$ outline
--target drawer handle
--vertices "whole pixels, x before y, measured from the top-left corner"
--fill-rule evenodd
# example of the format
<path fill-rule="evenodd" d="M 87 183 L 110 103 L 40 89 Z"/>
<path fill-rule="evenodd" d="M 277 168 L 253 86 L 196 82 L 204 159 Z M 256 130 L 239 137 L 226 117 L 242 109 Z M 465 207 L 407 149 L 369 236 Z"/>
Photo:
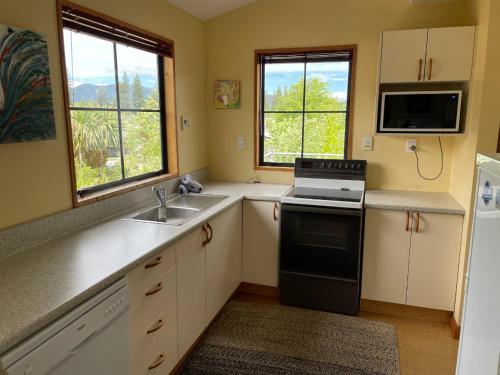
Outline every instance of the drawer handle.
<path fill-rule="evenodd" d="M 418 77 L 418 81 L 422 80 L 421 79 L 421 74 L 423 61 L 420 57 L 419 62 L 419 66 Z"/>
<path fill-rule="evenodd" d="M 160 255 L 153 261 L 145 265 L 145 269 L 148 269 L 153 268 L 159 265 L 162 261 L 162 256 Z"/>
<path fill-rule="evenodd" d="M 419 233 L 420 223 L 420 213 L 417 213 L 417 218 L 416 229 L 416 233 Z"/>
<path fill-rule="evenodd" d="M 207 228 L 209 229 L 210 233 L 210 238 L 209 236 L 207 244 L 211 242 L 213 238 L 213 230 L 210 224 L 207 221 Z"/>
<path fill-rule="evenodd" d="M 156 332 L 158 330 L 164 326 L 164 321 L 161 319 L 160 319 L 152 326 L 154 327 L 149 328 L 146 333 L 149 334 Z"/>
<path fill-rule="evenodd" d="M 157 285 L 145 293 L 145 296 L 150 296 L 155 294 L 159 292 L 163 287 L 163 282 L 159 282 Z"/>
<path fill-rule="evenodd" d="M 158 367 L 163 363 L 165 359 L 165 356 L 162 352 L 159 356 L 152 364 L 148 366 L 148 370 L 150 370 L 154 369 Z"/>
<path fill-rule="evenodd" d="M 430 81 L 432 78 L 432 70 L 433 60 L 431 57 L 429 60 L 429 69 L 428 80 Z"/>
<path fill-rule="evenodd" d="M 206 225 L 202 225 L 202 231 L 204 232 L 205 236 L 205 240 L 203 240 L 202 245 L 202 247 L 204 247 L 208 244 L 209 240 L 209 237 L 208 232 L 205 226 Z"/>
<path fill-rule="evenodd" d="M 410 228 L 410 213 L 411 212 L 407 211 L 406 227 L 406 232 L 408 232 Z"/>
<path fill-rule="evenodd" d="M 278 220 L 277 215 L 277 209 L 279 208 L 278 203 L 275 202 L 273 208 L 273 220 L 276 221 Z"/>

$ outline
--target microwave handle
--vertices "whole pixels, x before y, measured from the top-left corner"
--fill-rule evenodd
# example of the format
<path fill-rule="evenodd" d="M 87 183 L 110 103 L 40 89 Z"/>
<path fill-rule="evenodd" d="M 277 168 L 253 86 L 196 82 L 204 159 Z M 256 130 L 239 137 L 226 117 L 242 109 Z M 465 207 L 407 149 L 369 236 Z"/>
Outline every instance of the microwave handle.
<path fill-rule="evenodd" d="M 337 215 L 358 216 L 359 218 L 362 214 L 362 210 L 354 210 L 334 208 L 330 208 L 314 206 L 298 206 L 294 205 L 282 204 L 281 207 L 282 211 L 305 213 L 315 213 Z"/>

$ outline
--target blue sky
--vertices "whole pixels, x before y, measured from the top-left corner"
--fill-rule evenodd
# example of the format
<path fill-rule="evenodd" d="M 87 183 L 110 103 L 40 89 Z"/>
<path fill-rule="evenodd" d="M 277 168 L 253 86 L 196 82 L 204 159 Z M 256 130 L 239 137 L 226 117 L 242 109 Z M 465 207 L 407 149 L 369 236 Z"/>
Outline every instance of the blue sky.
<path fill-rule="evenodd" d="M 327 82 L 331 95 L 341 100 L 345 100 L 347 96 L 349 62 L 331 62 L 323 63 L 307 63 L 307 78 L 317 77 Z M 266 64 L 265 87 L 266 93 L 271 94 L 279 87 L 283 88 L 288 87 L 302 79 L 304 71 L 304 63 L 294 63 L 292 64 Z"/>
<path fill-rule="evenodd" d="M 97 85 L 107 85 L 115 83 L 114 69 L 113 50 L 112 42 L 65 29 L 64 34 L 65 53 L 68 76 L 71 83 L 75 86 L 84 83 L 91 83 Z M 154 54 L 117 44 L 117 50 L 119 77 L 122 76 L 123 71 L 127 71 L 131 83 L 133 78 L 137 73 L 141 79 L 143 86 L 152 88 L 158 85 L 157 78 L 157 56 Z"/>

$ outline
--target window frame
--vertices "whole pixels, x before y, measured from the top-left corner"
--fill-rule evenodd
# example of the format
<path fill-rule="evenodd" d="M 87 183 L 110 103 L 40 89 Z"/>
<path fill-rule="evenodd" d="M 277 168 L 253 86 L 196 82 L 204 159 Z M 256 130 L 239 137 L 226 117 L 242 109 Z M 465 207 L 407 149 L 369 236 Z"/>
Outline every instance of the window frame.
<path fill-rule="evenodd" d="M 60 56 L 67 136 L 73 206 L 78 207 L 97 201 L 168 180 L 178 176 L 178 159 L 177 136 L 175 101 L 174 54 L 174 42 L 168 39 L 94 11 L 70 2 L 57 0 L 59 40 L 59 50 Z M 71 111 L 73 107 L 70 103 L 64 44 L 64 28 L 62 13 L 63 7 L 69 7 L 87 15 L 141 34 L 149 36 L 153 39 L 170 45 L 169 56 L 157 54 L 158 58 L 159 93 L 160 109 L 153 111 L 160 114 L 160 126 L 162 170 L 136 176 L 123 178 L 124 171 L 122 168 L 122 179 L 92 187 L 84 190 L 84 194 L 80 195 L 76 183 L 76 169 L 74 157 L 72 128 L 71 123 Z M 118 117 L 123 112 L 128 112 L 132 109 L 122 109 L 117 102 L 117 108 L 104 110 L 116 112 Z M 125 44 L 119 40 L 105 39 L 113 43 L 114 56 L 116 69 L 116 44 Z M 91 36 L 103 39 L 98 34 L 86 33 Z M 98 108 L 88 108 L 88 110 L 102 110 Z M 133 110 L 133 112 L 146 112 L 143 110 Z M 121 145 L 120 145 L 120 154 L 124 153 Z M 136 46 L 131 43 L 131 46 L 140 49 Z M 121 124 L 119 130 L 121 134 Z M 123 160 L 121 162 L 123 169 Z M 85 110 L 82 106 L 81 110 Z"/>
<path fill-rule="evenodd" d="M 260 61 L 261 56 L 286 55 L 301 55 L 309 53 L 328 53 L 345 51 L 351 53 L 352 58 L 350 64 L 348 83 L 348 94 L 346 106 L 345 148 L 344 153 L 346 159 L 352 159 L 352 133 L 354 101 L 354 95 L 357 45 L 343 45 L 339 46 L 292 48 L 266 49 L 259 49 L 254 51 L 255 74 L 254 89 L 255 124 L 254 133 L 254 170 L 285 171 L 294 171 L 293 164 L 264 162 L 263 158 L 264 152 L 264 115 L 267 111 L 264 110 L 264 87 L 263 66 Z M 320 113 L 325 111 L 307 111 L 303 107 L 301 111 L 290 111 L 301 114 L 313 112 L 314 113 Z M 281 113 L 286 113 L 289 111 L 278 111 Z M 334 113 L 339 111 L 329 111 L 329 113 Z"/>

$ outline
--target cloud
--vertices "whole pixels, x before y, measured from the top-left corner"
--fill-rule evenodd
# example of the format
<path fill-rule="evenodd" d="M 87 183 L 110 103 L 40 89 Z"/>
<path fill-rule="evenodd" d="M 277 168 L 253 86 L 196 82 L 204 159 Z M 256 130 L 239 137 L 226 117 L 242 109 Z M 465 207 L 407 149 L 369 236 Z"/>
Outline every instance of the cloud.
<path fill-rule="evenodd" d="M 342 101 L 346 101 L 347 99 L 347 92 L 345 91 L 335 91 L 331 93 L 330 92 L 330 96 L 337 99 Z"/>

